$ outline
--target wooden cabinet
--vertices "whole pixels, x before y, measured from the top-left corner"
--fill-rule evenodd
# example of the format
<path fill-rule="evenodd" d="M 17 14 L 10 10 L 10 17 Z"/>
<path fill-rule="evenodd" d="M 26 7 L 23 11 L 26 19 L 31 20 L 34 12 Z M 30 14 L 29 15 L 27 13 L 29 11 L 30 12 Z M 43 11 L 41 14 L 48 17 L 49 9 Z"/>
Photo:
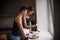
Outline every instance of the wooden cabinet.
<path fill-rule="evenodd" d="M 0 36 L 0 40 L 7 40 L 7 35 L 5 34 L 1 34 Z"/>

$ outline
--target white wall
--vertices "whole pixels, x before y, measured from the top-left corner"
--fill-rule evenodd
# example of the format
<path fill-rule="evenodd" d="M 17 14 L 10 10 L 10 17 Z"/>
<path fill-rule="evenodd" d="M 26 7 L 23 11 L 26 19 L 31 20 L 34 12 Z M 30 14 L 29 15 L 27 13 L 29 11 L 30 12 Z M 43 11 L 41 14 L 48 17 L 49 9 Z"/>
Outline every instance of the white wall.
<path fill-rule="evenodd" d="M 36 0 L 36 6 L 37 18 L 37 24 L 39 25 L 38 29 L 39 27 L 40 31 L 48 31 L 48 18 L 47 5 L 47 0 Z"/>

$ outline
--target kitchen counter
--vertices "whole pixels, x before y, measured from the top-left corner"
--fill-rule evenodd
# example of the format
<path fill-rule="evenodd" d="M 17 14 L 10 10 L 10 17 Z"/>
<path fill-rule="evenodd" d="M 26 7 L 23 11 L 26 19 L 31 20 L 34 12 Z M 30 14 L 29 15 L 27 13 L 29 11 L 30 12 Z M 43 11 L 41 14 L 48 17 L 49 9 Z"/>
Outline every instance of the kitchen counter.
<path fill-rule="evenodd" d="M 53 40 L 53 36 L 48 32 L 42 31 L 44 32 L 38 32 L 38 34 L 39 38 L 35 39 L 27 39 L 30 40 Z"/>

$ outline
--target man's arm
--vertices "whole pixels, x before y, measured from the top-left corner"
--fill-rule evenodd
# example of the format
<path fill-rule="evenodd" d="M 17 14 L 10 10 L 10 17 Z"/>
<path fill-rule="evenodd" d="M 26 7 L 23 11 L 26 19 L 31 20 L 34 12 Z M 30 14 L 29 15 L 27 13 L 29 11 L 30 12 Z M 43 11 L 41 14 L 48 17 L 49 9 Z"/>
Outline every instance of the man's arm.
<path fill-rule="evenodd" d="M 23 30 L 22 21 L 22 17 L 18 17 L 20 16 L 16 17 L 15 21 L 16 21 L 21 33 L 23 36 L 24 37 L 26 37 L 26 35 Z"/>

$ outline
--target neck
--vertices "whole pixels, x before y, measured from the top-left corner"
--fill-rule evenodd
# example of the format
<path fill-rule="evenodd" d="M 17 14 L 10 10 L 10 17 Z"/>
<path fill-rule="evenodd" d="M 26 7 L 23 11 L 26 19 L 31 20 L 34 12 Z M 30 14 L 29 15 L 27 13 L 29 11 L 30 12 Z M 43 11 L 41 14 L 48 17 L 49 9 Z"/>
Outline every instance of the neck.
<path fill-rule="evenodd" d="M 27 16 L 30 16 L 30 14 L 27 14 Z"/>
<path fill-rule="evenodd" d="M 23 16 L 24 15 L 21 11 L 18 15 L 22 15 Z"/>

